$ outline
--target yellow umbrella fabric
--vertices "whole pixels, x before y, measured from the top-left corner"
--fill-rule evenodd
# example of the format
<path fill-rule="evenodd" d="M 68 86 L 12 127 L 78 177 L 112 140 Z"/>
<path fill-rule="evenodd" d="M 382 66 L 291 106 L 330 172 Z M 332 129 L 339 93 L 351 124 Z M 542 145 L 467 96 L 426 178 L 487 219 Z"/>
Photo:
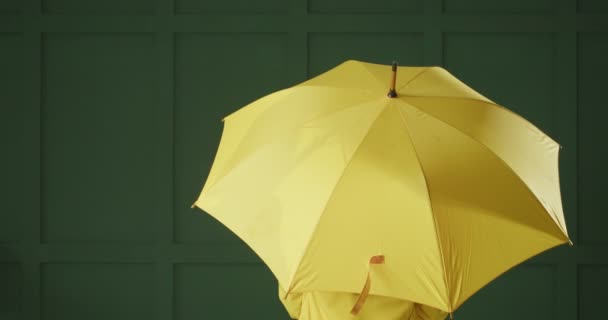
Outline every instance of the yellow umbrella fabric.
<path fill-rule="evenodd" d="M 559 144 L 525 119 L 487 99 L 440 67 L 399 67 L 394 98 L 386 95 L 392 74 L 390 66 L 348 61 L 323 74 L 293 87 L 266 96 L 226 117 L 220 145 L 209 176 L 195 205 L 213 216 L 246 242 L 268 266 L 285 292 L 282 300 L 291 312 L 296 312 L 289 296 L 297 297 L 299 313 L 291 315 L 303 319 L 331 319 L 330 313 L 303 315 L 303 308 L 343 310 L 335 306 L 355 302 L 368 281 L 369 299 L 359 315 L 391 309 L 376 307 L 393 299 L 410 305 L 401 308 L 427 308 L 439 311 L 427 319 L 440 319 L 452 312 L 479 289 L 507 270 L 536 254 L 569 241 L 561 203 L 558 170 Z M 382 255 L 383 264 L 370 264 L 370 258 Z M 328 303 L 333 295 L 344 302 Z"/>

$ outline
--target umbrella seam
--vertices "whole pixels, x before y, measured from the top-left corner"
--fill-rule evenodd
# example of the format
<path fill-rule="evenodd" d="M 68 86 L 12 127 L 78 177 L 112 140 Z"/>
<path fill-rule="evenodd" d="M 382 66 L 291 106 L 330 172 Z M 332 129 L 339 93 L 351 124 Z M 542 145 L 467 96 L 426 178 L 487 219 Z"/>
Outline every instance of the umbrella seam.
<path fill-rule="evenodd" d="M 463 82 L 459 79 L 455 77 L 447 70 L 441 67 L 435 66 L 430 66 L 425 69 L 421 72 L 417 74 L 414 78 L 410 79 L 407 83 L 398 88 L 398 90 L 402 90 L 403 89 L 407 86 L 411 84 L 414 80 L 418 80 L 419 76 L 421 76 L 427 72 L 431 70 L 440 70 L 444 71 L 459 82 L 466 88 L 470 89 L 470 90 L 479 95 L 479 96 L 484 99 L 468 98 L 472 100 L 485 101 L 495 104 L 495 103 Z M 403 95 L 406 96 L 408 95 Z M 447 96 L 450 97 L 452 96 Z"/>
<path fill-rule="evenodd" d="M 343 109 L 335 110 L 325 115 L 326 116 L 359 106 L 373 101 L 378 98 L 365 96 L 361 101 L 354 104 L 346 106 Z M 225 171 L 223 175 L 218 173 L 214 174 L 214 181 L 207 186 L 207 181 L 205 181 L 201 194 L 208 191 L 223 178 L 227 176 L 230 173 Z M 226 129 L 227 123 L 232 115 L 240 111 L 241 110 L 237 110 L 237 111 L 224 118 L 224 127 L 222 131 L 218 145 L 218 149 L 215 156 L 212 166 L 211 170 L 213 171 L 215 162 L 218 156 L 219 152 L 219 148 L 222 144 L 222 138 L 224 138 L 224 134 Z M 268 106 L 268 108 L 274 107 L 280 103 L 285 99 L 289 98 L 294 92 L 288 94 L 284 97 Z M 273 143 L 278 143 L 276 142 L 286 138 L 282 136 L 277 139 L 274 139 L 266 142 L 262 145 L 260 147 L 266 146 Z M 236 151 L 240 149 L 242 145 L 243 139 L 240 140 L 238 145 L 228 157 L 228 158 L 232 159 Z M 355 90 L 350 88 L 335 88 L 341 90 Z M 254 155 L 252 153 L 246 156 L 248 157 Z M 238 165 L 234 165 L 231 169 L 233 169 Z M 200 198 L 200 194 L 196 199 Z M 260 118 L 256 118 L 255 121 Z M 209 180 L 209 174 L 207 180 Z M 251 103 L 255 103 L 256 101 Z"/>
<path fill-rule="evenodd" d="M 261 100 L 269 98 L 274 95 L 286 92 L 283 97 L 268 106 L 268 108 L 272 107 L 278 104 L 291 95 L 293 95 L 293 92 L 287 92 L 290 88 L 288 88 L 275 92 L 271 93 L 253 101 L 248 104 L 244 107 L 237 110 L 225 116 L 221 119 L 223 126 L 222 130 L 214 158 L 207 178 L 203 184 L 203 187 L 197 198 L 192 206 L 197 206 L 198 199 L 207 191 L 211 188 L 222 178 L 227 174 L 222 175 L 216 172 L 218 168 L 215 168 L 216 160 L 218 159 L 222 145 L 222 141 L 225 137 L 227 126 L 227 121 L 231 118 L 238 113 L 243 111 L 243 109 L 251 107 L 254 103 L 262 101 Z M 229 157 L 233 156 L 235 151 L 240 147 L 241 141 L 237 147 L 230 153 Z M 209 178 L 213 178 L 212 182 Z"/>
<path fill-rule="evenodd" d="M 433 68 L 434 67 L 427 67 L 422 70 L 414 76 L 404 84 L 400 86 L 397 90 L 402 90 L 409 85 L 418 78 Z"/>
<path fill-rule="evenodd" d="M 407 103 L 420 110 L 419 108 L 404 99 L 409 97 L 416 98 L 440 98 L 461 100 L 470 101 L 481 103 L 486 103 L 491 106 L 496 107 L 505 111 L 515 116 L 519 119 L 523 121 L 530 126 L 542 133 L 553 142 L 559 146 L 564 147 L 556 141 L 546 133 L 531 122 L 522 116 L 506 107 L 505 107 L 490 100 L 486 101 L 479 99 L 467 97 L 445 96 L 419 95 L 400 95 L 401 100 Z M 423 109 L 422 112 L 426 113 Z"/>
<path fill-rule="evenodd" d="M 363 69 L 365 69 L 367 73 L 369 73 L 371 77 L 377 81 L 379 85 L 386 85 L 386 83 L 381 80 L 380 79 L 380 78 L 371 72 L 365 63 L 361 63 L 361 67 L 362 65 Z"/>
<path fill-rule="evenodd" d="M 314 237 L 318 230 L 318 227 L 327 209 L 328 205 L 334 197 L 335 191 L 338 185 L 339 185 L 345 174 L 363 143 L 368 137 L 372 127 L 380 117 L 385 110 L 387 106 L 382 106 L 378 114 L 370 124 L 364 136 L 361 140 L 352 154 L 351 158 L 349 159 L 331 191 L 327 200 L 320 214 L 317 222 L 309 239 L 308 240 L 296 267 L 295 270 L 290 277 L 288 288 L 286 292 L 285 297 L 287 297 L 293 288 L 294 283 L 293 282 L 295 276 L 300 268 L 303 259 L 307 252 Z"/>
<path fill-rule="evenodd" d="M 435 233 L 437 243 L 439 250 L 442 266 L 445 287 L 448 301 L 447 302 L 448 312 L 452 312 L 452 305 L 450 297 L 450 288 L 449 279 L 445 262 L 443 247 L 438 234 L 439 232 L 437 220 L 434 211 L 433 204 L 431 198 L 431 194 L 430 189 L 426 175 L 425 171 L 421 162 L 413 139 L 411 135 L 410 130 L 406 123 L 405 118 L 401 110 L 397 107 L 403 126 L 410 140 L 415 155 L 422 174 L 427 192 L 427 196 L 436 232 Z"/>
<path fill-rule="evenodd" d="M 553 225 L 557 225 L 557 227 L 562 234 L 562 235 L 566 237 L 566 240 L 569 240 L 569 236 L 564 230 L 559 222 L 557 223 L 549 216 L 552 215 L 547 207 L 540 201 L 539 197 L 523 179 L 511 166 L 508 162 L 498 155 L 489 147 L 477 139 L 442 119 L 433 115 L 433 114 L 428 113 L 412 104 L 406 101 L 402 100 L 406 105 L 410 106 L 452 128 L 467 137 L 486 150 L 494 157 L 500 162 L 507 167 L 524 186 L 527 191 L 532 194 L 533 197 L 536 201 L 548 214 L 541 215 L 547 220 L 548 219 Z"/>

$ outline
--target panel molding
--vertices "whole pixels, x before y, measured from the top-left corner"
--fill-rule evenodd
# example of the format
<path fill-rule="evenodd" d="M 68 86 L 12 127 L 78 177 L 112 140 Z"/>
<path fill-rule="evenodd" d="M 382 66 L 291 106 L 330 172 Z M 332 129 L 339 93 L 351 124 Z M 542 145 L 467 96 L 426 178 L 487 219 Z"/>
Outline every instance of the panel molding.
<path fill-rule="evenodd" d="M 605 285 L 608 280 L 608 264 L 604 263 L 605 264 L 582 264 L 578 266 L 576 282 L 578 295 L 577 298 L 578 306 L 576 315 L 578 319 L 584 320 L 597 318 L 605 313 L 604 306 L 605 298 L 606 294 L 601 294 L 605 289 Z M 603 275 L 601 275 L 599 280 L 596 273 L 592 279 L 585 279 L 588 277 L 585 274 L 593 271 L 598 272 L 602 271 Z M 595 312 L 589 317 L 584 317 L 588 307 L 595 308 Z M 586 286 L 591 286 L 594 290 L 587 292 Z"/>
<path fill-rule="evenodd" d="M 25 219 L 32 204 L 24 206 L 23 202 L 27 200 L 32 191 L 37 192 L 37 177 L 33 177 L 28 173 L 26 168 L 36 167 L 38 162 L 36 157 L 31 157 L 38 139 L 37 133 L 37 123 L 27 123 L 30 107 L 23 98 L 22 92 L 29 79 L 24 75 L 26 61 L 24 57 L 25 47 L 24 33 L 0 33 L 0 85 L 0 145 L 2 145 L 2 156 L 0 160 L 0 167 L 4 168 L 0 180 L 0 245 L 9 244 L 18 244 L 24 240 Z M 34 182 L 32 185 L 27 182 Z"/>
<path fill-rule="evenodd" d="M 271 32 L 287 32 L 292 26 L 291 13 L 275 14 L 227 14 L 147 15 L 143 16 L 111 15 L 104 16 L 75 14 L 71 15 L 52 15 L 38 16 L 6 14 L 0 20 L 0 32 L 20 32 L 26 28 L 47 32 L 158 32 L 162 31 L 185 32 L 229 32 L 248 33 Z M 476 14 L 440 14 L 430 18 L 436 20 L 435 26 L 439 26 L 442 32 L 520 32 L 524 33 L 553 32 L 568 29 L 568 24 L 564 25 L 564 17 L 557 14 L 529 15 L 505 14 L 488 15 Z M 296 18 L 297 29 L 313 32 L 423 32 L 428 20 L 426 13 L 420 14 L 392 14 L 388 15 L 354 14 L 331 15 L 327 14 L 309 14 Z M 567 20 L 576 25 L 574 31 L 587 32 L 608 30 L 608 13 L 586 14 L 566 15 Z"/>
<path fill-rule="evenodd" d="M 24 250 L 19 253 L 23 258 L 23 291 L 23 305 L 29 307 L 23 309 L 23 318 L 28 319 L 40 319 L 41 315 L 40 298 L 40 257 L 36 254 L 41 238 L 42 186 L 42 165 L 43 161 L 41 152 L 42 138 L 41 101 L 42 97 L 41 80 L 41 54 L 42 36 L 40 32 L 28 30 L 24 34 L 24 81 L 24 92 L 29 92 L 24 97 L 24 105 L 30 116 L 31 122 L 28 128 L 32 135 L 33 143 L 28 153 L 28 158 L 38 160 L 36 166 L 28 169 L 25 178 L 29 186 L 33 186 L 33 193 L 26 204 L 25 212 L 28 213 L 25 217 L 23 226 Z M 28 9 L 32 11 L 36 10 L 36 1 L 32 0 Z"/>
<path fill-rule="evenodd" d="M 139 6 L 130 7 L 126 6 L 129 1 L 121 0 L 114 0 L 114 4 L 107 1 L 96 2 L 104 5 L 96 7 L 94 5 L 95 1 L 88 0 L 88 2 L 81 0 L 76 1 L 72 0 L 40 0 L 42 14 L 47 15 L 70 15 L 75 14 L 91 16 L 100 15 L 153 15 L 155 10 L 154 5 L 155 5 L 154 1 L 150 1 L 140 0 Z M 113 10 L 113 6 L 121 6 L 123 7 Z M 135 0 L 129 0 L 132 2 Z"/>

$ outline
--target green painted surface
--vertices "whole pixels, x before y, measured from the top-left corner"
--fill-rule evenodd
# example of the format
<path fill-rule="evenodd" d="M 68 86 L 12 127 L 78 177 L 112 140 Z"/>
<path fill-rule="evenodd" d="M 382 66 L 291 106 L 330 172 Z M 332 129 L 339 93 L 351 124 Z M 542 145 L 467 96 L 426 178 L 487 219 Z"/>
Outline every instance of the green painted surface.
<path fill-rule="evenodd" d="M 149 218 L 168 206 L 170 195 L 161 195 L 157 190 L 162 181 L 159 176 L 167 169 L 162 166 L 162 157 L 173 150 L 164 137 L 169 133 L 170 119 L 164 119 L 160 109 L 170 107 L 157 104 L 153 53 L 155 46 L 153 34 L 46 34 L 43 40 L 42 115 L 42 199 L 41 232 L 43 242 L 56 243 L 100 241 L 149 243 L 154 241 L 155 220 Z"/>
<path fill-rule="evenodd" d="M 0 263 L 0 283 L 3 283 L 0 287 L 0 319 L 15 320 L 20 319 L 22 308 L 23 310 L 22 284 L 23 280 L 22 271 L 20 265 L 16 263 Z"/>
<path fill-rule="evenodd" d="M 41 270 L 41 276 L 42 318 L 46 320 L 57 319 L 65 320 L 78 319 L 89 319 L 93 320 L 112 319 L 120 320 L 137 319 L 152 319 L 157 309 L 154 303 L 155 291 L 155 283 L 149 280 L 154 276 L 154 264 L 101 264 L 57 264 L 46 264 Z"/>
<path fill-rule="evenodd" d="M 423 38 L 422 33 L 312 33 L 309 36 L 308 46 L 309 62 L 309 77 L 317 75 L 328 70 L 344 61 L 352 59 L 384 64 L 390 64 L 393 60 L 397 61 L 402 65 L 423 65 Z M 394 51 L 390 50 L 380 50 L 378 49 L 388 47 L 394 48 Z"/>
<path fill-rule="evenodd" d="M 7 0 L 0 2 L 0 14 L 13 14 L 18 13 L 22 11 L 21 1 L 17 0 Z"/>
<path fill-rule="evenodd" d="M 0 206 L 0 243 L 15 243 L 22 239 L 21 228 L 24 214 L 21 203 L 27 199 L 27 188 L 22 179 L 22 171 L 26 169 L 23 162 L 24 150 L 27 146 L 23 136 L 23 125 L 27 118 L 26 112 L 24 112 L 22 94 L 22 63 L 21 58 L 23 50 L 23 40 L 21 35 L 9 33 L 0 35 L 0 71 L 0 95 L 2 99 L 0 113 L 0 141 L 3 151 L 0 160 L 0 165 L 3 169 L 0 185 L 0 194 L 3 194 Z"/>
<path fill-rule="evenodd" d="M 579 219 L 579 229 L 581 233 L 579 237 L 582 242 L 593 244 L 608 244 L 608 237 L 606 231 L 603 227 L 608 226 L 608 205 L 604 200 L 605 181 L 608 177 L 608 150 L 597 142 L 608 136 L 608 129 L 604 121 L 608 116 L 605 97 L 606 89 L 603 79 L 608 72 L 608 62 L 605 58 L 608 54 L 608 33 L 592 33 L 581 35 L 578 42 L 579 52 L 578 88 L 579 96 L 579 153 L 580 205 L 581 211 Z"/>
<path fill-rule="evenodd" d="M 284 311 L 277 297 L 276 281 L 265 266 L 244 264 L 235 265 L 199 264 L 181 264 L 175 268 L 174 284 L 175 288 L 175 299 L 174 320 L 196 320 L 212 315 L 220 316 L 224 319 L 285 319 Z"/>
<path fill-rule="evenodd" d="M 403 65 L 441 65 L 493 100 L 525 116 L 564 145 L 559 163 L 568 228 L 576 247 L 559 247 L 510 271 L 479 292 L 456 312 L 456 319 L 528 319 L 587 320 L 604 318 L 603 303 L 607 300 L 608 266 L 608 206 L 604 204 L 608 156 L 605 146 L 607 110 L 604 97 L 608 67 L 608 9 L 604 0 L 519 1 L 438 0 L 420 1 L 306 0 L 220 1 L 167 0 L 146 1 L 0 0 L 0 140 L 2 144 L 0 195 L 0 319 L 38 320 L 43 319 L 288 319 L 276 296 L 276 284 L 270 272 L 243 242 L 210 217 L 191 207 L 211 165 L 222 130 L 221 118 L 261 96 L 289 86 L 328 69 L 347 58 L 386 63 L 397 60 Z"/>
<path fill-rule="evenodd" d="M 581 265 L 579 268 L 579 307 L 579 319 L 599 319 L 603 317 L 605 313 L 605 296 L 606 285 L 608 282 L 608 265 Z"/>
<path fill-rule="evenodd" d="M 608 13 L 608 2 L 601 0 L 580 0 L 578 3 L 578 11 L 582 13 Z"/>
<path fill-rule="evenodd" d="M 478 13 L 491 14 L 510 13 L 514 14 L 531 13 L 549 13 L 555 11 L 555 1 L 549 0 L 513 0 L 509 1 L 485 0 L 444 0 L 444 8 L 445 12 L 454 13 Z"/>
<path fill-rule="evenodd" d="M 365 1 L 335 0 L 331 1 L 315 0 L 309 0 L 309 7 L 311 12 L 320 13 L 356 13 L 360 14 L 379 13 L 404 13 L 421 12 L 423 7 L 423 0 L 387 0 Z"/>
<path fill-rule="evenodd" d="M 154 13 L 154 2 L 147 0 L 107 0 L 103 1 L 95 0 L 42 0 L 42 8 L 44 13 L 55 14 L 72 14 L 76 13 L 99 14 L 139 14 Z"/>
<path fill-rule="evenodd" d="M 289 2 L 281 0 L 259 0 L 255 1 L 245 0 L 208 1 L 186 0 L 175 0 L 175 4 L 176 12 L 183 13 L 227 13 L 231 12 L 246 13 L 275 13 L 288 11 Z"/>

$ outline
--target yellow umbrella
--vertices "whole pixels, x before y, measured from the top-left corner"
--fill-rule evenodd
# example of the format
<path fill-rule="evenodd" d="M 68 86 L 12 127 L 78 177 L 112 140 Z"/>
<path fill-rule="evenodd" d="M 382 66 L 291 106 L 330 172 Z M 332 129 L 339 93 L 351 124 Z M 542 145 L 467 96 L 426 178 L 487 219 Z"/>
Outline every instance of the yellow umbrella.
<path fill-rule="evenodd" d="M 226 117 L 220 145 L 209 176 L 195 205 L 213 216 L 246 242 L 263 260 L 278 279 L 282 300 L 293 318 L 304 319 L 442 319 L 494 278 L 530 257 L 555 246 L 569 242 L 562 209 L 558 172 L 558 144 L 526 120 L 480 95 L 440 67 L 392 67 L 355 61 L 348 61 L 321 75 L 296 86 L 266 96 Z"/>

